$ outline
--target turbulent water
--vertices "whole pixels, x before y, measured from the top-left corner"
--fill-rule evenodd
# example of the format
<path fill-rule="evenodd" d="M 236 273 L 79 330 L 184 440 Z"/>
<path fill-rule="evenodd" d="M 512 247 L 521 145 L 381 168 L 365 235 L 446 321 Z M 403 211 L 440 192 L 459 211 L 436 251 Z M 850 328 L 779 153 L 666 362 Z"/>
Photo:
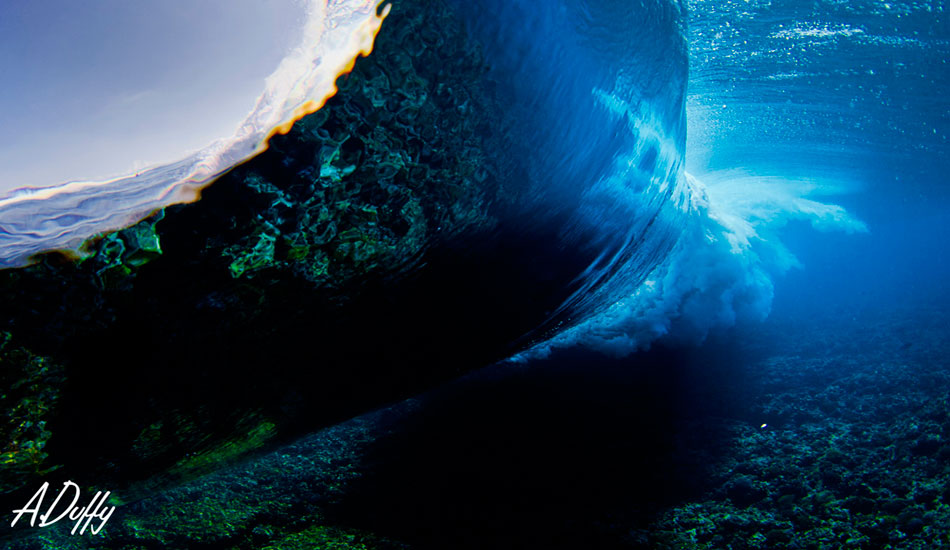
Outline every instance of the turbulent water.
<path fill-rule="evenodd" d="M 789 288 L 776 299 L 799 312 L 845 302 L 852 306 L 873 307 L 921 299 L 929 293 L 941 294 L 948 267 L 934 248 L 946 235 L 947 200 L 945 178 L 950 150 L 950 113 L 945 96 L 949 83 L 950 23 L 943 2 L 905 2 L 729 3 L 695 2 L 692 6 L 692 68 L 688 109 L 689 128 L 688 169 L 709 175 L 704 178 L 736 182 L 735 170 L 746 183 L 765 178 L 788 189 L 797 186 L 810 189 L 813 196 L 834 194 L 866 223 L 871 233 L 855 238 L 809 237 L 794 224 L 784 230 L 805 268 L 788 276 Z M 834 269 L 834 265 L 848 265 L 846 272 Z"/>
<path fill-rule="evenodd" d="M 774 281 L 790 269 L 806 268 L 778 300 L 800 310 L 864 293 L 864 302 L 901 300 L 928 288 L 938 293 L 947 268 L 940 258 L 917 249 L 947 233 L 938 220 L 946 218 L 944 175 L 948 164 L 950 115 L 944 92 L 950 85 L 948 66 L 950 28 L 943 6 L 940 2 L 845 3 L 823 2 L 755 2 L 725 3 L 696 1 L 689 5 L 691 70 L 687 108 L 688 138 L 685 154 L 694 214 L 680 224 L 676 247 L 633 293 L 599 317 L 558 340 L 622 351 L 644 346 L 659 336 L 696 341 L 712 328 L 765 317 L 772 309 Z M 872 237 L 814 239 L 798 229 L 804 224 L 822 233 L 873 233 Z M 851 278 L 821 269 L 845 255 L 851 257 Z M 844 200 L 860 217 L 832 203 Z M 889 256 L 893 265 L 886 272 L 880 263 Z M 790 248 L 781 242 L 789 237 L 796 243 Z"/>

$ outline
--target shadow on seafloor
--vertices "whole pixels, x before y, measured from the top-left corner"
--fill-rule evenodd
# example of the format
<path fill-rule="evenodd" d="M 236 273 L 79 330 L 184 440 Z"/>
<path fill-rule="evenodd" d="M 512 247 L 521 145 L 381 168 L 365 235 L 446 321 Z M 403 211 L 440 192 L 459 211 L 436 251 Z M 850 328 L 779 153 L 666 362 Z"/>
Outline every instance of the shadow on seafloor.
<path fill-rule="evenodd" d="M 718 452 L 728 452 L 731 438 L 715 418 L 745 416 L 748 410 L 743 399 L 743 371 L 749 364 L 733 339 L 722 336 L 697 349 L 656 349 L 619 360 L 580 350 L 562 351 L 534 364 L 502 364 L 478 372 L 422 397 L 420 409 L 403 420 L 395 431 L 377 439 L 362 456 L 363 473 L 329 515 L 335 522 L 405 541 L 415 548 L 598 548 L 629 544 L 627 530 L 647 524 L 661 508 L 697 495 L 708 487 L 707 475 L 715 465 Z"/>

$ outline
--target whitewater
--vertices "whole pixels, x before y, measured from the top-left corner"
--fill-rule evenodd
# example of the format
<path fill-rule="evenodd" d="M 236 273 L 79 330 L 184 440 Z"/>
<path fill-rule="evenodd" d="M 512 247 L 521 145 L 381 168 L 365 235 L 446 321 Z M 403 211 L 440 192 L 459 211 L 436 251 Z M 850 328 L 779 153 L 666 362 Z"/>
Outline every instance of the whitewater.
<path fill-rule="evenodd" d="M 196 151 L 178 151 L 180 158 L 168 163 L 140 166 L 130 172 L 122 172 L 135 163 L 133 158 L 116 158 L 108 168 L 97 165 L 76 167 L 77 172 L 96 171 L 121 175 L 100 179 L 54 181 L 26 186 L 16 180 L 0 182 L 0 267 L 15 267 L 28 263 L 33 255 L 52 250 L 64 250 L 80 256 L 82 244 L 92 237 L 127 227 L 166 206 L 198 200 L 201 190 L 224 172 L 266 149 L 269 138 L 277 133 L 286 133 L 294 121 L 319 109 L 336 91 L 336 78 L 350 70 L 359 55 L 368 55 L 386 12 L 373 0 L 334 1 L 312 0 L 299 7 L 301 40 L 286 53 L 264 83 L 264 89 L 231 135 L 224 135 Z M 70 156 L 82 157 L 91 135 L 76 139 L 68 145 Z M 20 131 L 24 132 L 35 123 L 28 120 Z M 35 162 L 40 171 L 45 163 Z M 23 178 L 34 180 L 28 172 Z"/>

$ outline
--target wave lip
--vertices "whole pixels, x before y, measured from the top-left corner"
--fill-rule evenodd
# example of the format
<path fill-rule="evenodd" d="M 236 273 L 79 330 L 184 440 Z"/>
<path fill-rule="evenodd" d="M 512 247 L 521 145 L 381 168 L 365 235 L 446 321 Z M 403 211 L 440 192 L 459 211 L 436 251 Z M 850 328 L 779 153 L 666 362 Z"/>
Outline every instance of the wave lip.
<path fill-rule="evenodd" d="M 130 226 L 157 210 L 171 205 L 199 200 L 201 190 L 228 169 L 266 149 L 269 138 L 277 133 L 286 133 L 296 120 L 319 109 L 336 91 L 335 79 L 351 70 L 357 57 L 371 53 L 374 40 L 388 11 L 388 6 L 379 12 L 380 0 L 309 0 L 302 42 L 288 54 L 266 81 L 265 88 L 250 113 L 231 136 L 220 139 L 176 162 L 153 167 L 117 178 L 98 181 L 75 181 L 44 188 L 20 188 L 0 199 L 0 269 L 27 265 L 36 254 L 58 249 L 80 256 L 83 242 L 97 235 Z"/>

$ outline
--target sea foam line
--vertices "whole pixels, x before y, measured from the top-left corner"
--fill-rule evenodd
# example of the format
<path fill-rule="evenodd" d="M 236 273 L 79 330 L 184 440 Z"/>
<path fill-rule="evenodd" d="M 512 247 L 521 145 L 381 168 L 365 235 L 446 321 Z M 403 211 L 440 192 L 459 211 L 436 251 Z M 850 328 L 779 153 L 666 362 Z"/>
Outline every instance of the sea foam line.
<path fill-rule="evenodd" d="M 129 226 L 170 205 L 198 201 L 201 190 L 230 168 L 266 150 L 270 137 L 288 132 L 295 121 L 318 110 L 337 92 L 336 79 L 351 71 L 357 57 L 371 54 L 375 39 L 389 10 L 389 4 L 380 11 L 381 0 L 312 0 L 307 8 L 307 17 L 301 43 L 289 53 L 266 80 L 265 89 L 252 110 L 232 136 L 218 140 L 201 150 L 173 163 L 157 166 L 120 177 L 101 181 L 74 181 L 45 188 L 19 188 L 0 200 L 0 268 L 25 266 L 39 253 L 56 250 L 80 257 L 82 244 L 95 236 Z"/>

